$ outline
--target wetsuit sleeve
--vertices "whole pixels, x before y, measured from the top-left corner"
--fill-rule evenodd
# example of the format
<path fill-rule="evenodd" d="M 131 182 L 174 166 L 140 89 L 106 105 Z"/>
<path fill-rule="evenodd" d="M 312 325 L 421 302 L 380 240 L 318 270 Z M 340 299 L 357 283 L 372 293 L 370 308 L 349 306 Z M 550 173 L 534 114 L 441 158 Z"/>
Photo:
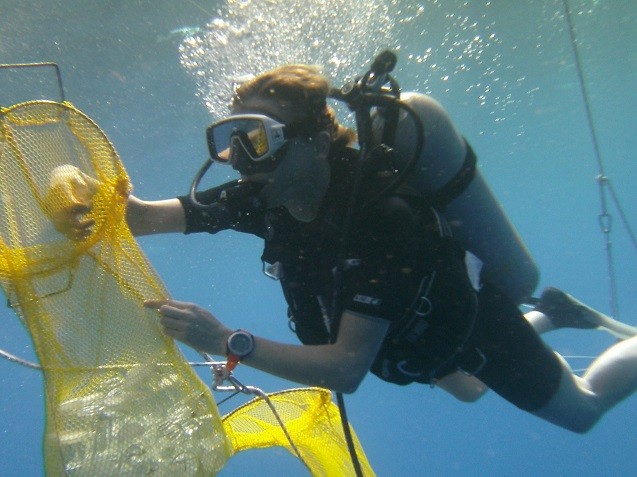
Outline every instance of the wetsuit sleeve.
<path fill-rule="evenodd" d="M 234 181 L 203 191 L 197 193 L 196 198 L 199 203 L 206 206 L 201 207 L 193 203 L 189 196 L 182 196 L 178 197 L 184 209 L 186 220 L 186 234 L 204 232 L 214 234 L 220 231 L 230 229 L 242 232 L 263 236 L 263 206 L 257 196 L 258 190 L 253 184 Z"/>

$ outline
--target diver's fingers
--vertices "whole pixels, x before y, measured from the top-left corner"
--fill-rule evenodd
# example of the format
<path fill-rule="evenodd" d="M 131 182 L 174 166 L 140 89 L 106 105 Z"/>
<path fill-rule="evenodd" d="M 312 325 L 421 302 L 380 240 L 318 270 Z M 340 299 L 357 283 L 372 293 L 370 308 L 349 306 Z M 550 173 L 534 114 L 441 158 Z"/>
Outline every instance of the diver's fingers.
<path fill-rule="evenodd" d="M 144 306 L 159 311 L 160 315 L 160 323 L 165 333 L 193 348 L 198 350 L 216 354 L 225 354 L 226 340 L 231 331 L 220 323 L 210 312 L 192 303 L 166 299 L 158 300 L 148 300 L 144 302 Z"/>
<path fill-rule="evenodd" d="M 158 310 L 161 306 L 167 302 L 169 300 L 163 299 L 157 299 L 153 300 L 149 299 L 144 301 L 143 306 L 144 304 L 144 307 Z"/>
<path fill-rule="evenodd" d="M 146 300 L 143 305 L 148 308 L 152 308 L 157 310 L 164 315 L 169 315 L 175 317 L 182 317 L 186 314 L 193 314 L 202 309 L 193 303 L 185 302 L 169 299 L 161 299 L 157 300 Z"/>
<path fill-rule="evenodd" d="M 77 221 L 74 226 L 75 229 L 81 232 L 90 231 L 90 230 L 95 224 L 95 220 L 91 218 L 85 218 Z"/>
<path fill-rule="evenodd" d="M 166 328 L 173 329 L 185 332 L 190 322 L 194 322 L 197 316 L 196 305 L 189 303 L 172 300 L 149 300 L 144 303 L 145 307 L 156 309 L 161 315 L 161 324 Z"/>
<path fill-rule="evenodd" d="M 95 224 L 95 219 L 84 217 L 80 214 L 68 214 L 62 219 L 53 221 L 54 225 L 57 231 L 64 235 L 71 240 L 76 241 L 82 241 L 89 237 L 93 231 Z"/>
<path fill-rule="evenodd" d="M 145 307 L 158 310 L 162 317 L 167 317 L 177 321 L 182 321 L 187 324 L 192 323 L 194 328 L 196 328 L 207 322 L 214 324 L 218 322 L 212 314 L 206 310 L 192 303 L 176 301 L 177 300 L 164 299 L 166 300 L 147 300 L 143 303 Z"/>
<path fill-rule="evenodd" d="M 188 321 L 192 314 L 190 311 L 181 308 L 175 307 L 169 304 L 165 304 L 160 307 L 159 311 L 163 318 L 168 318 L 174 321 Z"/>
<path fill-rule="evenodd" d="M 92 177 L 86 174 L 80 170 L 78 170 L 80 176 L 84 183 L 84 185 L 88 186 L 89 190 L 94 194 L 97 190 L 99 185 L 99 181 Z"/>
<path fill-rule="evenodd" d="M 181 338 L 184 336 L 186 329 L 188 325 L 182 321 L 178 320 L 162 315 L 160 322 L 165 332 L 170 335 L 176 338 Z"/>
<path fill-rule="evenodd" d="M 78 220 L 73 223 L 69 224 L 69 229 L 66 235 L 71 239 L 75 241 L 80 241 L 84 240 L 90 236 L 93 230 L 95 223 L 94 219 L 86 219 L 82 220 Z"/>
<path fill-rule="evenodd" d="M 170 299 L 171 300 L 167 300 L 167 304 L 172 307 L 184 310 L 193 311 L 194 311 L 201 308 L 200 307 L 194 303 L 181 301 Z"/>
<path fill-rule="evenodd" d="M 91 235 L 92 231 L 92 229 L 90 225 L 89 227 L 78 229 L 73 230 L 69 233 L 69 237 L 71 240 L 78 241 L 82 241 L 86 239 Z"/>
<path fill-rule="evenodd" d="M 76 203 L 66 209 L 67 214 L 75 214 L 80 215 L 85 214 L 91 211 L 92 207 L 92 204 L 78 203 Z"/>
<path fill-rule="evenodd" d="M 198 343 L 191 340 L 189 336 L 199 334 L 200 327 L 196 320 L 196 316 L 190 312 L 164 304 L 159 309 L 161 315 L 160 322 L 164 333 L 182 342 L 191 346 L 196 347 Z"/>

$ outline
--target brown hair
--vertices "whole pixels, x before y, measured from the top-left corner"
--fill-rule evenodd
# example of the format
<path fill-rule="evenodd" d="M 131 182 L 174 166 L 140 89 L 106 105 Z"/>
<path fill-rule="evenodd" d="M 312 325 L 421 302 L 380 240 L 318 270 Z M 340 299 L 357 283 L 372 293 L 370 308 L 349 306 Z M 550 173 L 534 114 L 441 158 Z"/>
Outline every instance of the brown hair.
<path fill-rule="evenodd" d="M 338 149 L 345 146 L 355 138 L 355 132 L 339 124 L 333 109 L 327 105 L 326 101 L 330 86 L 326 77 L 322 75 L 317 67 L 303 64 L 290 64 L 281 66 L 261 74 L 237 87 L 232 100 L 232 106 L 236 107 L 251 97 L 267 98 L 277 100 L 283 103 L 290 103 L 303 118 L 300 123 L 294 125 L 309 135 L 322 131 L 330 132 L 332 143 L 332 149 Z"/>

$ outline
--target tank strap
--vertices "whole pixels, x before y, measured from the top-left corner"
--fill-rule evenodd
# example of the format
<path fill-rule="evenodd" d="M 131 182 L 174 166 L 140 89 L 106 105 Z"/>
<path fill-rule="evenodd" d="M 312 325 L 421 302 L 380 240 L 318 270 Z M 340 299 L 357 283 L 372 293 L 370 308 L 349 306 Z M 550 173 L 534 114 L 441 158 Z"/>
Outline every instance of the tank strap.
<path fill-rule="evenodd" d="M 446 184 L 434 192 L 429 193 L 417 189 L 411 186 L 401 185 L 396 190 L 397 194 L 414 198 L 425 201 L 426 205 L 442 210 L 456 198 L 460 196 L 469 186 L 475 176 L 477 161 L 477 157 L 469 144 L 465 140 L 466 148 L 466 154 L 462 166 L 451 180 Z"/>
<path fill-rule="evenodd" d="M 460 196 L 469 186 L 475 175 L 476 170 L 477 158 L 470 145 L 465 140 L 466 148 L 467 148 L 465 158 L 462 166 L 453 178 L 446 184 L 435 192 L 431 194 L 432 206 L 440 208 L 444 208 L 456 198 Z"/>

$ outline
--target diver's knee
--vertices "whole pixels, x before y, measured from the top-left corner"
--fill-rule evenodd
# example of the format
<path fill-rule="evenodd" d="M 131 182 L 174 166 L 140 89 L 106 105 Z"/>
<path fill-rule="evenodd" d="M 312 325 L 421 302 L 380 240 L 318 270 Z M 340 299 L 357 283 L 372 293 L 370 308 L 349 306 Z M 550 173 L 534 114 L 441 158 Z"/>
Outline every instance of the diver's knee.
<path fill-rule="evenodd" d="M 436 384 L 436 386 L 444 390 L 462 402 L 471 403 L 476 401 L 482 397 L 488 390 L 488 387 L 481 381 L 473 376 L 467 375 L 459 371 L 457 371 L 439 380 Z"/>
<path fill-rule="evenodd" d="M 572 408 L 567 410 L 561 405 L 556 405 L 551 401 L 545 406 L 531 413 L 562 428 L 577 434 L 585 434 L 591 430 L 599 420 L 601 416 L 596 407 L 587 403 L 572 403 Z"/>
<path fill-rule="evenodd" d="M 600 417 L 598 414 L 589 414 L 584 416 L 581 416 L 577 419 L 562 423 L 558 424 L 563 428 L 574 433 L 582 435 L 588 433 L 596 424 L 599 421 Z"/>
<path fill-rule="evenodd" d="M 590 388 L 585 380 L 573 374 L 567 362 L 556 353 L 562 364 L 562 375 L 554 393 L 545 404 L 530 413 L 545 420 L 577 434 L 585 434 L 597 423 L 603 413 L 600 408 L 598 398 Z"/>

